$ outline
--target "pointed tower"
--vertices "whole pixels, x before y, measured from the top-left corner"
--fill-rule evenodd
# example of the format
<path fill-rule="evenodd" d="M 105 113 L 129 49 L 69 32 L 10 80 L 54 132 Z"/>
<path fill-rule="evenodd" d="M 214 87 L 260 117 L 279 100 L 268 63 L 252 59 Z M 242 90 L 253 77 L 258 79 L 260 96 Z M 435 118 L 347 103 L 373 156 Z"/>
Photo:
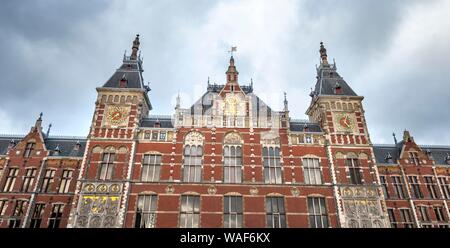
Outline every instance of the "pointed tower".
<path fill-rule="evenodd" d="M 147 94 L 149 89 L 144 85 L 142 61 L 137 54 L 140 46 L 139 35 L 137 35 L 132 45 L 132 53 L 129 57 L 125 55 L 122 64 L 102 87 L 97 88 L 98 96 L 96 107 L 89 137 L 94 138 L 99 138 L 128 139 L 133 137 L 133 133 L 138 125 L 141 119 L 147 116 L 152 107 Z"/>
<path fill-rule="evenodd" d="M 306 113 L 312 121 L 319 123 L 324 131 L 327 142 L 326 146 L 331 168 L 333 172 L 333 181 L 338 207 L 339 219 L 341 227 L 388 227 L 388 223 L 384 198 L 380 186 L 378 173 L 375 163 L 375 158 L 368 132 L 362 104 L 364 97 L 357 95 L 337 71 L 335 63 L 329 64 L 327 50 L 321 41 L 319 50 L 321 62 L 317 70 L 317 80 L 314 90 L 309 94 L 312 98 L 311 103 Z M 358 209 L 369 206 L 370 214 L 359 213 L 352 209 Z"/>
<path fill-rule="evenodd" d="M 238 81 L 238 77 L 239 73 L 236 68 L 235 63 L 234 57 L 232 56 L 231 55 L 228 68 L 226 72 L 226 76 L 227 82 L 222 90 L 220 94 L 223 98 L 227 93 L 236 93 L 241 92 L 239 93 L 244 93 L 239 85 Z"/>
<path fill-rule="evenodd" d="M 81 180 L 77 185 L 77 192 L 69 222 L 71 227 L 123 227 L 125 207 L 128 198 L 132 169 L 134 165 L 134 155 L 137 144 L 136 138 L 138 129 L 143 118 L 147 117 L 152 107 L 148 95 L 149 87 L 144 85 L 142 61 L 138 55 L 140 43 L 138 34 L 132 44 L 132 52 L 129 57 L 125 54 L 121 65 L 102 87 L 97 88 L 98 95 L 90 131 L 86 147 L 85 156 L 80 171 Z M 112 211 L 99 213 L 97 205 L 101 204 L 106 209 L 112 209 Z M 92 194 L 98 195 L 102 202 L 92 202 Z"/>

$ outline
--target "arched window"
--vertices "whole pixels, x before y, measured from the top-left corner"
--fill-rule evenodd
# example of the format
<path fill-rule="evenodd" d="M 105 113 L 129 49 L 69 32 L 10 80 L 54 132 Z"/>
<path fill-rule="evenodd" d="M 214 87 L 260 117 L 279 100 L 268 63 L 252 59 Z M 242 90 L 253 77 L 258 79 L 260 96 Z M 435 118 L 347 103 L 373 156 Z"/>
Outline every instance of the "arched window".
<path fill-rule="evenodd" d="M 230 133 L 225 136 L 224 141 L 224 147 L 223 152 L 224 160 L 223 158 L 224 164 L 224 183 L 242 183 L 242 168 L 243 164 L 242 153 L 242 148 L 241 137 L 236 133 Z"/>
<path fill-rule="evenodd" d="M 280 148 L 278 147 L 263 147 L 263 155 L 264 173 L 265 183 L 276 184 L 281 184 L 282 182 L 282 174 L 280 160 Z"/>
<path fill-rule="evenodd" d="M 202 161 L 203 151 L 202 146 L 198 145 L 199 146 L 193 145 L 186 145 L 184 151 L 184 162 L 183 181 L 186 182 L 200 182 L 201 180 L 201 175 Z"/>
<path fill-rule="evenodd" d="M 114 165 L 115 153 L 111 152 L 107 152 L 103 154 L 102 161 L 100 166 L 99 179 L 102 180 L 111 180 L 113 176 Z"/>
<path fill-rule="evenodd" d="M 183 182 L 201 182 L 201 178 L 203 151 L 203 142 L 204 138 L 202 134 L 198 132 L 191 132 L 186 135 L 185 140 L 184 153 L 183 176 Z"/>

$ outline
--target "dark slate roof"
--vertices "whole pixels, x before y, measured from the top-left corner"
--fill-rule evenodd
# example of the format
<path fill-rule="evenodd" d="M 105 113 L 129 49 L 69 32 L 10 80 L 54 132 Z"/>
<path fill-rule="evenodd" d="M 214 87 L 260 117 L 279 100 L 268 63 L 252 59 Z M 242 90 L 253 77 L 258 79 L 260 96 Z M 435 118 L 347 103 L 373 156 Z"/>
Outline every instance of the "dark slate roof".
<path fill-rule="evenodd" d="M 129 58 L 125 58 L 120 68 L 116 70 L 116 71 L 111 77 L 103 86 L 109 88 L 120 88 L 120 82 L 124 75 L 127 81 L 127 88 L 131 88 L 144 89 L 144 81 L 142 75 L 143 70 L 142 65 L 140 60 L 130 60 Z"/>
<path fill-rule="evenodd" d="M 392 145 L 382 145 L 376 144 L 373 146 L 376 160 L 378 164 L 396 164 L 404 142 L 401 142 L 396 145 L 398 146 Z M 429 146 L 424 145 L 420 146 L 421 150 L 431 156 L 437 165 L 450 165 L 450 160 L 448 163 L 446 158 L 450 158 L 450 147 L 442 146 Z M 392 161 L 387 161 L 386 157 L 387 157 L 389 153 L 392 157 Z"/>
<path fill-rule="evenodd" d="M 155 124 L 158 120 L 161 128 L 173 128 L 173 121 L 171 116 L 151 116 L 147 118 L 145 118 L 143 119 L 140 124 L 141 127 L 155 127 Z"/>
<path fill-rule="evenodd" d="M 327 65 L 321 64 L 317 71 L 317 82 L 313 93 L 316 95 L 338 95 L 357 96 L 357 95 L 341 76 L 340 76 L 336 70 L 336 65 Z M 336 84 L 340 85 L 341 89 L 341 94 L 336 94 L 335 90 Z"/>
<path fill-rule="evenodd" d="M 450 161 L 446 160 L 450 158 L 450 147 L 427 146 L 420 146 L 420 147 L 423 151 L 428 153 L 433 159 L 437 165 L 450 165 Z"/>
<path fill-rule="evenodd" d="M 51 137 L 45 138 L 45 143 L 46 147 L 50 152 L 50 156 L 60 156 L 81 157 L 84 155 L 84 151 L 86 146 L 86 138 L 82 137 L 59 137 L 55 136 L 55 137 L 49 136 Z M 0 155 L 5 155 L 7 151 L 8 146 L 11 140 L 14 140 L 16 144 L 22 140 L 25 136 L 15 135 L 17 136 L 2 135 L 4 136 L 0 136 Z M 60 153 L 58 154 L 53 151 L 59 146 Z"/>
<path fill-rule="evenodd" d="M 224 85 L 209 84 L 207 91 L 203 94 L 201 98 L 196 101 L 190 108 L 191 115 L 194 115 L 194 113 L 211 114 L 210 110 L 213 106 L 213 100 L 220 92 L 224 86 Z M 272 114 L 272 109 L 263 101 L 257 96 L 253 93 L 253 89 L 252 84 L 248 86 L 240 86 L 244 93 L 251 97 L 254 105 L 256 105 L 257 112 L 256 114 L 259 118 L 260 114 L 260 110 L 267 109 L 267 117 L 270 117 Z"/>
<path fill-rule="evenodd" d="M 68 138 L 50 137 L 46 139 L 45 140 L 46 146 L 48 151 L 50 151 L 50 156 L 64 156 L 77 157 L 81 157 L 84 155 L 84 151 L 86 146 L 86 139 L 72 138 Z M 59 149 L 59 154 L 54 150 L 58 147 Z"/>
<path fill-rule="evenodd" d="M 290 121 L 290 131 L 303 132 L 306 124 L 307 129 L 308 128 L 307 132 L 322 132 L 322 129 L 321 129 L 319 124 L 317 123 L 313 123 L 308 121 L 300 120 L 292 120 L 294 121 Z"/>
<path fill-rule="evenodd" d="M 374 145 L 373 148 L 375 156 L 376 162 L 379 164 L 396 164 L 397 162 L 401 147 L 393 145 Z M 389 160 L 387 158 L 389 153 L 392 158 L 393 159 Z"/>
<path fill-rule="evenodd" d="M 0 155 L 5 155 L 7 151 L 9 145 L 12 139 L 16 144 L 25 136 L 15 135 L 2 135 L 4 136 L 0 136 Z"/>

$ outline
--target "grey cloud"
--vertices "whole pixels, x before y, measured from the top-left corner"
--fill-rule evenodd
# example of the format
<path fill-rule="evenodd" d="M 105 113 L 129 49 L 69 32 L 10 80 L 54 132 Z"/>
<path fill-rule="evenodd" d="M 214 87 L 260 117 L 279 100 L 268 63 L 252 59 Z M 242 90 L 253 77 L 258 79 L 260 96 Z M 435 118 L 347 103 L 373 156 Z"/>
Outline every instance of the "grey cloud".
<path fill-rule="evenodd" d="M 450 116 L 442 106 L 449 106 L 450 100 L 446 59 L 450 54 L 447 37 L 437 34 L 417 34 L 417 37 L 433 35 L 441 41 L 436 47 L 422 48 L 415 53 L 416 63 L 409 57 L 392 69 L 389 55 L 395 51 L 397 35 L 405 29 L 404 23 L 412 7 L 419 5 L 428 6 L 437 5 L 438 1 L 376 1 L 281 1 L 276 3 L 293 9 L 293 13 L 260 16 L 256 18 L 270 18 L 274 21 L 283 20 L 290 25 L 285 32 L 259 34 L 275 43 L 266 43 L 277 47 L 263 47 L 251 31 L 250 17 L 241 17 L 238 22 L 225 18 L 233 13 L 217 13 L 223 9 L 234 11 L 240 8 L 251 8 L 248 13 L 258 12 L 257 4 L 266 4 L 270 1 L 93 1 L 3 1 L 0 16 L 0 115 L 7 116 L 3 123 L 12 123 L 10 127 L 0 124 L 0 133 L 26 133 L 39 112 L 44 111 L 44 122 L 54 124 L 54 134 L 87 135 L 96 96 L 95 88 L 103 84 L 120 64 L 123 50 L 129 50 L 135 34 L 140 33 L 146 81 L 151 81 L 150 97 L 157 114 L 172 114 L 172 96 L 179 91 L 191 94 L 194 88 L 206 88 L 207 77 L 218 83 L 223 83 L 227 62 L 226 45 L 237 40 L 250 41 L 259 46 L 249 53 L 238 44 L 237 65 L 243 83 L 247 83 L 252 76 L 255 80 L 256 93 L 270 94 L 269 89 L 276 89 L 272 83 L 281 84 L 278 95 L 287 90 L 292 117 L 305 118 L 304 113 L 309 103 L 309 88 L 315 86 L 315 66 L 318 62 L 318 44 L 322 39 L 326 44 L 331 58 L 336 58 L 339 72 L 357 93 L 365 96 L 366 114 L 373 142 L 392 142 L 391 134 L 394 130 L 400 136 L 403 129 L 408 127 L 419 142 L 434 144 L 450 143 L 448 128 Z M 267 59 L 267 67 L 261 71 L 259 59 Z M 266 82 L 268 74 L 273 78 L 280 78 L 280 82 Z M 269 65 L 272 60 L 280 63 L 276 69 Z M 224 17 L 225 24 L 213 22 Z"/>

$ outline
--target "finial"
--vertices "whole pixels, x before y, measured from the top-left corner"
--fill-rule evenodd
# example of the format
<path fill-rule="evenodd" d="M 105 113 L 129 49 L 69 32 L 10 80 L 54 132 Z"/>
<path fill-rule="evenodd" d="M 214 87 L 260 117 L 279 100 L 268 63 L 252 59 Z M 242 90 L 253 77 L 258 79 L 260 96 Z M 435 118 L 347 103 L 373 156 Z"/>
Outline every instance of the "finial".
<path fill-rule="evenodd" d="M 235 46 L 231 46 L 231 48 L 229 52 L 231 54 L 231 58 L 233 58 L 233 52 L 237 52 L 237 47 Z"/>
<path fill-rule="evenodd" d="M 397 143 L 396 134 L 394 133 L 392 133 L 392 135 L 394 139 L 395 145 L 397 145 Z"/>
<path fill-rule="evenodd" d="M 137 34 L 135 40 L 133 42 L 132 49 L 132 53 L 130 57 L 130 60 L 136 60 L 137 58 L 137 52 L 139 49 L 140 43 L 139 38 L 139 34 Z"/>
<path fill-rule="evenodd" d="M 38 120 L 42 120 L 43 113 L 42 111 L 39 115 L 39 116 Z"/>
<path fill-rule="evenodd" d="M 178 92 L 176 99 L 176 105 L 175 109 L 179 109 L 181 104 L 180 93 Z"/>
<path fill-rule="evenodd" d="M 46 137 L 48 137 L 52 126 L 51 122 L 48 126 L 47 132 L 46 133 Z"/>
<path fill-rule="evenodd" d="M 321 55 L 322 64 L 327 65 L 328 65 L 327 55 L 327 51 L 323 44 L 323 42 L 320 42 L 320 57 Z"/>
<path fill-rule="evenodd" d="M 209 87 L 210 84 L 210 77 L 208 75 L 207 83 Z"/>
<path fill-rule="evenodd" d="M 284 110 L 285 112 L 289 111 L 288 108 L 287 94 L 288 93 L 284 92 Z"/>

